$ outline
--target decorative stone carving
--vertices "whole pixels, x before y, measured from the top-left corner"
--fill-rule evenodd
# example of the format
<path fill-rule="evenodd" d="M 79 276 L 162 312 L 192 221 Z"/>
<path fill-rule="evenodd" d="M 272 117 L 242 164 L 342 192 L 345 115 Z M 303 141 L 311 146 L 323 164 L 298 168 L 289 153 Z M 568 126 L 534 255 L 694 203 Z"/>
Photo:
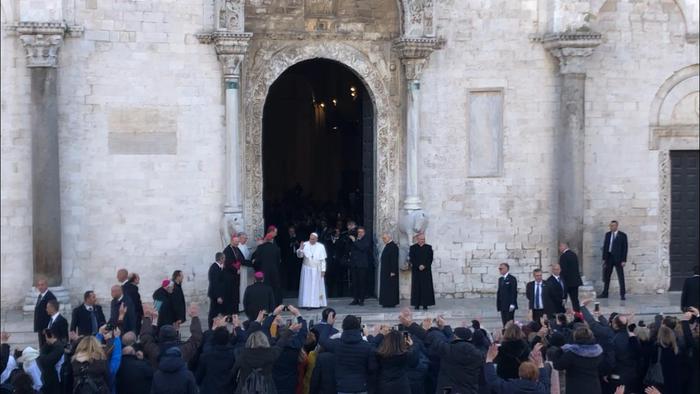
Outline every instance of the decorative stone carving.
<path fill-rule="evenodd" d="M 222 242 L 222 249 L 226 247 L 230 242 L 232 235 L 237 234 L 244 231 L 244 222 L 243 217 L 241 213 L 224 213 L 221 219 L 220 224 L 220 234 Z"/>
<path fill-rule="evenodd" d="M 410 245 L 412 245 L 415 236 L 420 233 L 424 233 L 428 226 L 429 222 L 428 216 L 424 211 L 419 209 L 419 210 L 408 211 L 405 215 L 402 215 L 399 224 L 399 229 L 400 237 L 399 241 L 400 249 L 400 254 L 399 259 L 402 269 L 408 269 L 408 253 Z"/>
<path fill-rule="evenodd" d="M 659 151 L 659 248 L 659 278 L 666 278 L 664 290 L 668 288 L 668 282 L 670 279 L 670 243 L 671 221 L 671 165 L 670 154 L 669 150 Z"/>
<path fill-rule="evenodd" d="M 585 68 L 584 66 L 585 58 L 591 55 L 594 48 L 598 46 L 601 42 L 601 35 L 598 33 L 585 31 L 587 32 L 574 32 L 546 34 L 542 39 L 543 46 L 550 51 L 560 61 L 560 74 L 585 74 Z"/>
<path fill-rule="evenodd" d="M 403 35 L 407 37 L 435 37 L 434 16 L 434 0 L 405 0 L 402 1 L 404 9 L 404 28 Z"/>
<path fill-rule="evenodd" d="M 335 16 L 336 12 L 336 0 L 304 0 L 304 13 L 305 17 L 331 17 Z"/>
<path fill-rule="evenodd" d="M 444 40 L 436 38 L 409 38 L 403 37 L 392 44 L 404 66 L 407 80 L 412 81 L 419 81 L 424 66 L 433 50 L 441 49 L 444 44 Z"/>
<path fill-rule="evenodd" d="M 216 5 L 216 22 L 215 31 L 225 31 L 237 33 L 242 33 L 244 30 L 244 14 L 245 0 L 217 0 Z"/>
<path fill-rule="evenodd" d="M 345 43 L 326 41 L 306 41 L 297 43 L 265 41 L 246 65 L 244 76 L 245 96 L 245 164 L 244 179 L 246 229 L 251 233 L 258 234 L 263 230 L 262 128 L 263 108 L 269 87 L 288 68 L 302 61 L 317 58 L 323 58 L 339 62 L 353 70 L 364 83 L 375 107 L 376 187 L 375 233 L 380 234 L 384 231 L 395 231 L 397 225 L 398 207 L 398 132 L 398 107 L 392 103 L 388 88 L 390 77 L 389 66 L 381 62 L 374 62 L 366 55 L 355 47 Z"/>
<path fill-rule="evenodd" d="M 20 35 L 19 39 L 22 43 L 27 53 L 26 57 L 27 67 L 56 67 L 58 62 L 58 51 L 63 42 L 63 34 L 54 34 L 50 35 L 36 34 L 30 35 Z"/>

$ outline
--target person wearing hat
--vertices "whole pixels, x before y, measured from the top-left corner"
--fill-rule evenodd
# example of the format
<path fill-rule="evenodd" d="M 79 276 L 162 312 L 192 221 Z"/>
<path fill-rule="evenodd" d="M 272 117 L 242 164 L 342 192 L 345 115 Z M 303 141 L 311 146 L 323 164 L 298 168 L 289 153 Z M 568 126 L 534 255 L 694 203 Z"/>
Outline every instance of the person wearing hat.
<path fill-rule="evenodd" d="M 177 393 L 188 394 L 195 394 L 199 392 L 194 375 L 187 367 L 187 364 L 183 358 L 181 350 L 177 347 L 171 347 L 165 351 L 159 363 L 158 368 L 153 377 L 151 394 L 173 394 Z"/>
<path fill-rule="evenodd" d="M 272 311 L 275 307 L 275 296 L 271 287 L 264 282 L 265 277 L 263 271 L 259 271 L 254 274 L 254 283 L 246 288 L 243 299 L 243 304 L 245 313 L 249 320 L 255 320 L 261 310 Z"/>
<path fill-rule="evenodd" d="M 281 262 L 281 253 L 279 248 L 274 242 L 274 238 L 276 234 L 276 228 L 266 234 L 264 241 L 256 250 L 253 255 L 253 265 L 256 272 L 263 272 L 266 283 L 273 289 L 275 297 L 275 305 L 281 305 L 283 302 L 283 295 L 281 286 L 279 273 Z"/>
<path fill-rule="evenodd" d="M 38 391 L 42 389 L 43 384 L 41 376 L 41 371 L 36 361 L 39 357 L 40 354 L 39 351 L 31 347 L 27 347 L 22 351 L 22 355 L 17 359 L 17 362 L 22 365 L 23 370 L 31 377 L 33 382 L 32 386 L 34 390 Z"/>
<path fill-rule="evenodd" d="M 156 290 L 153 294 L 154 306 L 158 312 L 158 316 L 157 325 L 159 328 L 165 325 L 172 325 L 175 321 L 175 317 L 176 315 L 173 304 L 172 296 L 174 289 L 174 284 L 170 279 L 166 279 L 161 282 L 161 287 Z"/>

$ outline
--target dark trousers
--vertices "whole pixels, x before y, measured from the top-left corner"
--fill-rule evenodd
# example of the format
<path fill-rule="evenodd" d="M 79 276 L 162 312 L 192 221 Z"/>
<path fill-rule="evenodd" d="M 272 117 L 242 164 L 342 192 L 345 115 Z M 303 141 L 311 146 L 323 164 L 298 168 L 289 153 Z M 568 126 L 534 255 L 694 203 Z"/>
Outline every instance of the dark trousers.
<path fill-rule="evenodd" d="M 501 311 L 501 317 L 503 325 L 504 327 L 508 321 L 514 320 L 514 311 L 510 312 L 511 311 Z"/>
<path fill-rule="evenodd" d="M 578 295 L 578 286 L 574 287 L 567 287 L 567 294 L 571 301 L 573 310 L 577 312 L 581 311 L 580 310 L 580 305 Z"/>
<path fill-rule="evenodd" d="M 351 267 L 353 298 L 355 301 L 364 302 L 366 294 L 367 274 L 367 267 Z"/>
<path fill-rule="evenodd" d="M 218 304 L 216 299 L 211 299 L 210 297 L 210 306 L 208 316 L 208 327 L 211 329 L 213 322 L 213 318 L 217 317 L 219 314 L 223 314 L 225 313 L 223 304 Z"/>
<path fill-rule="evenodd" d="M 606 262 L 604 266 L 603 274 L 604 286 L 603 294 L 607 296 L 608 292 L 613 268 L 615 269 L 618 280 L 620 291 L 620 295 L 623 296 L 626 294 L 625 287 L 624 275 L 624 271 L 621 263 Z"/>
<path fill-rule="evenodd" d="M 39 349 L 43 348 L 43 347 L 45 344 L 45 337 L 42 332 L 39 332 L 38 335 L 38 339 Z"/>

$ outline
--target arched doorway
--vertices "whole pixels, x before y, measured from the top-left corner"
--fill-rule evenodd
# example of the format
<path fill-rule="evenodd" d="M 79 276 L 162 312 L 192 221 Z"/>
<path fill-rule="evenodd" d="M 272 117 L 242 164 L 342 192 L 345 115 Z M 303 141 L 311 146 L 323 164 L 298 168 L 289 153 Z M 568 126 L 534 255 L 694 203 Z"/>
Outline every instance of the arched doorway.
<path fill-rule="evenodd" d="M 344 250 L 334 236 L 336 226 L 342 232 L 350 220 L 365 227 L 371 240 L 374 226 L 374 138 L 374 110 L 371 98 L 363 83 L 354 72 L 339 62 L 325 59 L 313 59 L 300 62 L 288 68 L 270 86 L 264 105 L 262 125 L 263 212 L 265 225 L 274 224 L 280 228 L 278 242 L 282 251 L 284 286 L 288 297 L 296 296 L 299 284 L 300 263 L 292 251 L 299 241 L 307 240 L 310 232 L 317 232 L 326 246 L 329 256 L 326 282 L 329 296 L 339 297 L 349 295 L 347 268 L 339 263 Z"/>

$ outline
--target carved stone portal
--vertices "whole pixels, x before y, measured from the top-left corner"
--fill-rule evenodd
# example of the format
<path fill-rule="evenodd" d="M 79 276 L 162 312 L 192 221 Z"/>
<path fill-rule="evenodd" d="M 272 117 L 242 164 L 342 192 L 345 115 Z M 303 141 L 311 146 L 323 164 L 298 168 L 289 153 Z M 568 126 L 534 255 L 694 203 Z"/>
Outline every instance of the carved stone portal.
<path fill-rule="evenodd" d="M 381 61 L 372 61 L 367 55 L 351 45 L 338 42 L 323 42 L 305 41 L 297 43 L 264 42 L 253 58 L 246 62 L 247 67 L 244 73 L 244 80 L 245 162 L 244 180 L 245 204 L 244 208 L 246 228 L 251 233 L 259 235 L 263 228 L 263 210 L 262 133 L 263 108 L 268 91 L 273 82 L 288 68 L 302 61 L 317 58 L 323 58 L 339 62 L 352 70 L 363 81 L 375 107 L 375 142 L 376 152 L 375 163 L 376 195 L 374 220 L 376 234 L 380 234 L 384 231 L 394 231 L 397 226 L 399 190 L 399 172 L 398 168 L 399 146 L 399 111 L 389 94 L 389 85 L 391 73 L 387 64 Z"/>

